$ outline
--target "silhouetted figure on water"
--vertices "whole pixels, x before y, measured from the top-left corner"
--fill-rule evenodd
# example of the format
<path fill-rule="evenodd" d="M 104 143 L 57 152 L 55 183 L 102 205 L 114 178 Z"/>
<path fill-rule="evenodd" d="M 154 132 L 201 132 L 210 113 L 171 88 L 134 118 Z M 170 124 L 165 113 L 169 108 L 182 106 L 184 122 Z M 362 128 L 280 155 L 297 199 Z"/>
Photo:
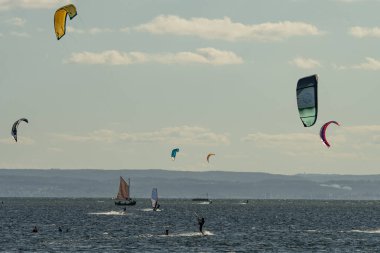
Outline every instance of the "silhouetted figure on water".
<path fill-rule="evenodd" d="M 35 226 L 32 231 L 33 233 L 37 233 L 38 231 L 37 227 Z"/>
<path fill-rule="evenodd" d="M 165 235 L 169 235 L 169 230 L 167 228 L 165 231 Z"/>
<path fill-rule="evenodd" d="M 63 232 L 62 228 L 60 226 L 58 229 L 59 232 Z"/>
<path fill-rule="evenodd" d="M 202 218 L 198 217 L 198 219 L 199 231 L 203 234 L 204 234 L 203 231 L 203 226 L 205 222 L 205 220 L 202 216 Z"/>

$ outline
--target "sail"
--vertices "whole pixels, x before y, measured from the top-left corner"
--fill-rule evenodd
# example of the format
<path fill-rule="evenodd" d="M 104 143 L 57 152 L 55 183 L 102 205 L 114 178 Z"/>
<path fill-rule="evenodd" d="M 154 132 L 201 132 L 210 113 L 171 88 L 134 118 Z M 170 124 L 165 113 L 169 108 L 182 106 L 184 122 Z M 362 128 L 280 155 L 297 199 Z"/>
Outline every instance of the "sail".
<path fill-rule="evenodd" d="M 158 193 L 157 188 L 153 188 L 152 191 L 151 199 L 152 207 L 153 208 L 155 208 L 157 206 L 158 198 Z"/>
<path fill-rule="evenodd" d="M 120 181 L 119 190 L 116 198 L 119 200 L 124 200 L 129 199 L 129 187 L 126 181 L 121 177 L 120 176 Z"/>
<path fill-rule="evenodd" d="M 297 96 L 297 104 L 301 120 L 304 126 L 307 127 L 314 125 L 317 119 L 318 109 L 317 87 L 318 85 L 318 77 L 319 76 L 315 75 L 310 76 L 299 79 L 296 90 Z"/>

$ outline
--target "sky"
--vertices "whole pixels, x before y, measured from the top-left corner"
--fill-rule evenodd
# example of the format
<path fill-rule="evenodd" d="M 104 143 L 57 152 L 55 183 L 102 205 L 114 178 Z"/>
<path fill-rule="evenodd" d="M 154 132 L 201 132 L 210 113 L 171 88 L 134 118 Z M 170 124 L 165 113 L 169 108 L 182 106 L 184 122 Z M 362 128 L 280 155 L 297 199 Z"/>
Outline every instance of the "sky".
<path fill-rule="evenodd" d="M 105 1 L 93 0 L 71 1 L 49 0 L 0 0 L 0 168 L 69 169 L 162 169 L 188 171 L 238 171 L 286 174 L 307 173 L 376 174 L 380 173 L 380 119 L 379 115 L 380 69 L 380 19 L 378 15 L 380 0 L 267 0 L 263 1 L 243 0 L 234 1 L 226 0 L 119 0 Z M 296 86 L 298 79 L 318 73 L 319 114 L 315 126 L 304 128 L 297 111 Z M 65 36 L 57 41 L 54 31 L 53 20 L 55 10 L 69 2 L 76 6 L 78 14 L 73 20 L 67 19 Z M 328 120 L 337 120 L 342 126 L 331 125 L 326 134 L 332 148 L 327 148 L 319 138 L 319 128 Z M 30 124 L 22 122 L 19 126 L 19 141 L 15 143 L 10 133 L 13 121 L 26 116 Z M 170 158 L 171 149 L 180 148 L 174 163 Z M 208 164 L 206 158 L 208 153 L 215 153 Z"/>

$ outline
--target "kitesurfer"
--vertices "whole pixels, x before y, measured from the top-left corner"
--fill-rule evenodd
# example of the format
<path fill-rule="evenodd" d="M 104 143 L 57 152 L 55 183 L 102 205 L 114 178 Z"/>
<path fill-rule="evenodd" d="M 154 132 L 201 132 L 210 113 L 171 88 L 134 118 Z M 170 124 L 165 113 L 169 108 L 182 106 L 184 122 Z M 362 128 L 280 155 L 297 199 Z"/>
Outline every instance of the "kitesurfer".
<path fill-rule="evenodd" d="M 165 235 L 169 235 L 169 230 L 167 228 L 165 231 Z"/>
<path fill-rule="evenodd" d="M 37 227 L 35 226 L 32 231 L 33 233 L 37 233 L 38 231 Z"/>
<path fill-rule="evenodd" d="M 62 232 L 62 228 L 60 226 L 58 229 L 59 232 Z"/>
<path fill-rule="evenodd" d="M 205 220 L 202 216 L 202 218 L 198 217 L 198 219 L 199 231 L 203 234 L 204 234 L 203 231 L 203 226 L 205 222 Z"/>

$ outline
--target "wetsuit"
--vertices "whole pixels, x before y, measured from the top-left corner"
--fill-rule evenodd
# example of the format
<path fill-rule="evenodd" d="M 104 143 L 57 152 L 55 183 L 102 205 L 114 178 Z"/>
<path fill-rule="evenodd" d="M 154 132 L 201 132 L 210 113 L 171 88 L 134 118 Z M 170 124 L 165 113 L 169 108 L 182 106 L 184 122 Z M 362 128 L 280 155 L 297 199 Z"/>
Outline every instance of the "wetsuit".
<path fill-rule="evenodd" d="M 198 218 L 199 230 L 203 235 L 203 229 L 202 231 L 203 227 L 204 223 L 205 223 L 205 219 L 202 217 L 203 218 Z"/>

